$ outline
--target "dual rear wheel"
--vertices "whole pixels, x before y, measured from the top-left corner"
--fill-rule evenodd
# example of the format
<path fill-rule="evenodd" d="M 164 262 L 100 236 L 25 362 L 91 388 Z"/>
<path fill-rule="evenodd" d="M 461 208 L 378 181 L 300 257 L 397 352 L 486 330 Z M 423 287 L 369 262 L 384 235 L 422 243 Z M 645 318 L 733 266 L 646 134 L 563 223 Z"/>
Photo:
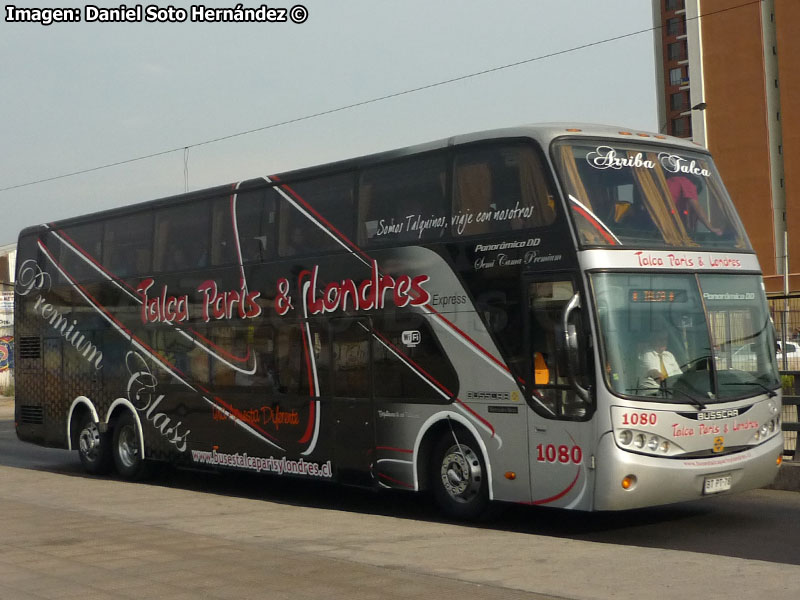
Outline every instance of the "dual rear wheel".
<path fill-rule="evenodd" d="M 147 464 L 142 457 L 141 447 L 135 420 L 131 413 L 125 409 L 114 423 L 112 432 L 101 431 L 99 424 L 95 422 L 91 414 L 86 412 L 80 421 L 78 437 L 78 453 L 85 471 L 94 475 L 105 475 L 115 468 L 122 477 L 129 480 L 139 480 L 147 474 Z"/>

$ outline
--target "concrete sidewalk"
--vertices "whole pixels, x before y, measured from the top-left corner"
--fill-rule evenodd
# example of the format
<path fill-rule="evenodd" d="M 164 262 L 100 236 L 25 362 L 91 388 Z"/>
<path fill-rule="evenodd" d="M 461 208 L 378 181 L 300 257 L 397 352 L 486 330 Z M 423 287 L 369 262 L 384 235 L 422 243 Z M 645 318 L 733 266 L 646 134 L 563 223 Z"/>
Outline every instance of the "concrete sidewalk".
<path fill-rule="evenodd" d="M 0 420 L 6 420 L 4 419 L 12 420 L 14 413 L 14 398 L 0 395 Z"/>
<path fill-rule="evenodd" d="M 795 599 L 800 566 L 665 549 L 619 545 L 288 504 L 278 502 L 2 466 L 0 474 L 0 598 L 14 600 L 120 600 L 138 598 L 183 599 L 365 599 L 458 598 L 507 600 L 543 598 L 640 600 L 642 596 L 717 599 L 745 598 Z"/>
<path fill-rule="evenodd" d="M 313 507 L 106 479 L 0 466 L 0 597 L 4 600 L 121 600 L 137 598 L 183 599 L 367 599 L 383 600 L 441 597 L 508 600 L 545 598 L 639 600 L 643 594 L 655 597 L 696 597 L 700 593 L 707 600 L 746 597 L 795 598 L 800 566 L 664 549 L 617 545 Z M 12 403 L 0 401 L 0 418 L 10 418 Z M 327 488 L 321 493 L 338 494 L 338 488 Z"/>

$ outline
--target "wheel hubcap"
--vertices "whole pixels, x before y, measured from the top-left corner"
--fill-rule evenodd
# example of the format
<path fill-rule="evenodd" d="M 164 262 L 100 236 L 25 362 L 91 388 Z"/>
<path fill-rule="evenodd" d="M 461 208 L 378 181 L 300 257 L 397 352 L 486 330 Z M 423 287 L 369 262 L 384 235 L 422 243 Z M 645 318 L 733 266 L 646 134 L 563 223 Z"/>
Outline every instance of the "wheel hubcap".
<path fill-rule="evenodd" d="M 442 461 L 440 472 L 443 485 L 450 497 L 459 502 L 468 502 L 478 494 L 481 486 L 482 478 L 482 472 L 480 460 L 470 447 L 463 445 L 454 445 L 446 452 Z"/>
<path fill-rule="evenodd" d="M 139 461 L 139 451 L 135 433 L 132 427 L 126 425 L 120 432 L 118 440 L 118 454 L 121 461 L 126 467 L 133 467 Z"/>
<path fill-rule="evenodd" d="M 91 461 L 97 460 L 100 446 L 100 433 L 96 423 L 91 423 L 82 429 L 79 435 L 79 450 L 84 457 Z"/>

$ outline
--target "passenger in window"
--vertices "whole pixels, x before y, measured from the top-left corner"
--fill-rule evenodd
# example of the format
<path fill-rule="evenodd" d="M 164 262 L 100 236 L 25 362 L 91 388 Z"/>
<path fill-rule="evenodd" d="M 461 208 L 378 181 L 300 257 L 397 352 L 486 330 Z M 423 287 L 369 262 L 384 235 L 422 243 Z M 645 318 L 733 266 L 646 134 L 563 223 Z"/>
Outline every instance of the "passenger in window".
<path fill-rule="evenodd" d="M 667 183 L 676 209 L 688 232 L 694 233 L 696 229 L 696 224 L 699 219 L 709 231 L 718 236 L 722 236 L 723 230 L 713 226 L 707 214 L 700 204 L 698 194 L 698 184 L 693 181 L 685 174 L 671 176 Z"/>
<path fill-rule="evenodd" d="M 175 244 L 171 248 L 167 256 L 166 266 L 168 270 L 176 271 L 186 269 L 189 265 L 184 248 L 180 245 Z"/>
<path fill-rule="evenodd" d="M 284 247 L 283 256 L 293 256 L 307 253 L 307 242 L 302 227 L 295 225 L 292 226 L 287 240 Z"/>

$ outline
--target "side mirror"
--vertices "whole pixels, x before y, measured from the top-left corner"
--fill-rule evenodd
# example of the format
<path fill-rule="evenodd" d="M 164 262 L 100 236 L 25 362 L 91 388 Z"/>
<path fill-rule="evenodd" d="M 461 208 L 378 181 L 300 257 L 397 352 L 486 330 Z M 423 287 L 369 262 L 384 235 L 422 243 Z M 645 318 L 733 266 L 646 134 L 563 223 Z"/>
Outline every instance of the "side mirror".
<path fill-rule="evenodd" d="M 570 323 L 570 316 L 575 309 L 580 308 L 580 295 L 576 292 L 565 307 L 562 315 L 560 336 L 561 334 L 563 342 L 559 346 L 559 354 L 563 353 L 563 357 L 566 363 L 568 379 L 570 384 L 574 389 L 577 395 L 585 402 L 589 402 L 590 398 L 589 391 L 578 383 L 576 375 L 577 367 L 580 363 L 579 346 L 578 334 L 575 325 Z"/>

